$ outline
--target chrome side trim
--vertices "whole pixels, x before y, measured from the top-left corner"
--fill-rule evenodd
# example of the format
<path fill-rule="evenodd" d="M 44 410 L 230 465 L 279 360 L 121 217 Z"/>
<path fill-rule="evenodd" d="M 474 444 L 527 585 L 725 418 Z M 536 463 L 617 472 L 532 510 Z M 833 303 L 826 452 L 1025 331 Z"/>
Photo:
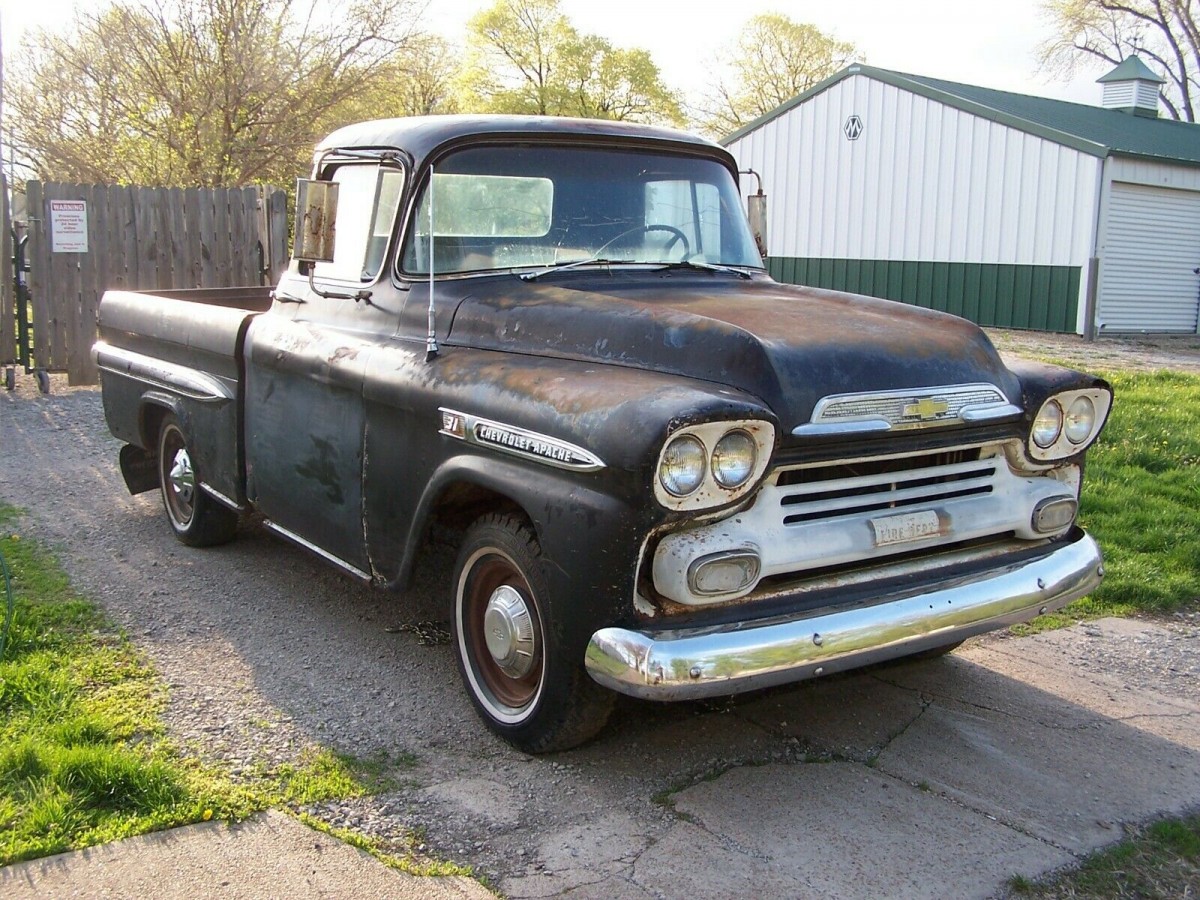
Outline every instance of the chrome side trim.
<path fill-rule="evenodd" d="M 605 468 L 603 461 L 586 449 L 556 438 L 510 425 L 445 408 L 439 408 L 441 419 L 440 433 L 476 446 L 483 447 L 555 467 L 580 472 L 591 472 Z"/>
<path fill-rule="evenodd" d="M 947 583 L 931 591 L 896 595 L 869 606 L 835 607 L 763 622 L 745 621 L 708 629 L 683 629 L 646 633 L 624 628 L 603 628 L 593 634 L 585 655 L 585 665 L 592 679 L 615 691 L 650 700 L 683 700 L 731 694 L 802 680 L 883 661 L 951 643 L 1056 610 L 1096 589 L 1103 575 L 1102 556 L 1094 540 L 1085 534 L 1039 559 L 1006 565 L 979 575 Z"/>
<path fill-rule="evenodd" d="M 369 574 L 344 561 L 291 531 L 270 520 L 264 519 L 262 525 L 301 546 L 363 581 L 371 582 L 372 578 Z"/>
<path fill-rule="evenodd" d="M 244 510 L 244 506 L 239 504 L 231 498 L 222 493 L 201 480 L 200 486 L 205 492 L 224 505 L 236 511 L 240 512 Z"/>
<path fill-rule="evenodd" d="M 117 375 L 124 375 L 154 386 L 203 402 L 221 403 L 234 399 L 235 395 L 233 389 L 215 377 L 201 371 L 140 354 L 102 342 L 97 342 L 93 348 L 93 356 L 99 368 Z"/>

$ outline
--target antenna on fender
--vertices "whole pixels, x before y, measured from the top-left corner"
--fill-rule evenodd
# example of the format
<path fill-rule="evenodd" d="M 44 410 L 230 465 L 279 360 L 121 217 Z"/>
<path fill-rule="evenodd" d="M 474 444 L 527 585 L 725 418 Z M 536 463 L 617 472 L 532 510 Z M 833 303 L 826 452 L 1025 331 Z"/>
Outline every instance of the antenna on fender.
<path fill-rule="evenodd" d="M 434 215 L 434 169 L 431 165 L 428 193 L 429 199 L 429 286 L 428 309 L 428 328 L 426 346 L 426 362 L 430 361 L 439 354 L 439 349 L 436 337 L 435 318 L 435 290 Z"/>

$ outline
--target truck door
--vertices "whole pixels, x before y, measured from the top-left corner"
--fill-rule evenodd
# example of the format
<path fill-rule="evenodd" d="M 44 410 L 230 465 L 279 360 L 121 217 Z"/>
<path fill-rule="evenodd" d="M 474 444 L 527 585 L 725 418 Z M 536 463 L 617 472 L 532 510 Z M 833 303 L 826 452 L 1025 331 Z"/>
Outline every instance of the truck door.
<path fill-rule="evenodd" d="M 347 296 L 319 296 L 296 278 L 286 288 L 304 302 L 281 304 L 254 320 L 246 339 L 245 430 L 248 498 L 267 519 L 269 525 L 364 578 L 372 575 L 364 538 L 363 479 L 366 424 L 363 389 L 367 360 L 378 343 L 393 336 L 399 318 L 383 304 L 352 299 L 355 292 L 371 290 L 383 266 L 384 253 L 401 192 L 403 172 L 396 168 L 358 162 L 338 166 L 331 175 L 339 184 L 336 239 L 333 262 L 315 264 L 314 281 L 318 289 Z"/>

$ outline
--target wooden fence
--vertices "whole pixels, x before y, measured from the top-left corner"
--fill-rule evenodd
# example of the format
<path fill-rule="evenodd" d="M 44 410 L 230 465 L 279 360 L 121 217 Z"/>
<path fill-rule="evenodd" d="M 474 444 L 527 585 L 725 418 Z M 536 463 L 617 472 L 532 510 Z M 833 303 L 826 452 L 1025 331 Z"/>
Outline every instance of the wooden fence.
<path fill-rule="evenodd" d="M 0 173 L 0 363 L 11 363 L 17 360 L 15 296 L 14 272 L 12 268 L 13 244 L 8 188 L 7 180 Z"/>
<path fill-rule="evenodd" d="M 97 374 L 90 352 L 96 337 L 96 314 L 101 294 L 107 289 L 156 290 L 230 287 L 274 283 L 287 265 L 287 203 L 284 191 L 268 187 L 200 189 L 158 188 L 106 185 L 81 185 L 32 181 L 27 183 L 31 304 L 35 363 L 38 368 L 67 371 L 70 384 L 96 384 Z M 84 201 L 86 217 L 86 250 L 69 249 L 82 246 L 80 230 L 79 207 L 53 201 Z M 59 229 L 57 250 L 54 229 Z"/>

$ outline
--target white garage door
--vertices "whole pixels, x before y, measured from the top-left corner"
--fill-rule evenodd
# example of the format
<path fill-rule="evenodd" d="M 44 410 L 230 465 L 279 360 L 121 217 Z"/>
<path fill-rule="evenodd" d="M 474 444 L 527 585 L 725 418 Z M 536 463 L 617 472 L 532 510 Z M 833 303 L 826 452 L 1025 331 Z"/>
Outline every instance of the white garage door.
<path fill-rule="evenodd" d="M 1200 192 L 1147 187 L 1114 182 L 1109 207 L 1107 234 L 1101 265 L 1098 317 L 1104 332 L 1196 332 L 1200 310 L 1200 277 L 1194 272 L 1200 265 Z"/>

